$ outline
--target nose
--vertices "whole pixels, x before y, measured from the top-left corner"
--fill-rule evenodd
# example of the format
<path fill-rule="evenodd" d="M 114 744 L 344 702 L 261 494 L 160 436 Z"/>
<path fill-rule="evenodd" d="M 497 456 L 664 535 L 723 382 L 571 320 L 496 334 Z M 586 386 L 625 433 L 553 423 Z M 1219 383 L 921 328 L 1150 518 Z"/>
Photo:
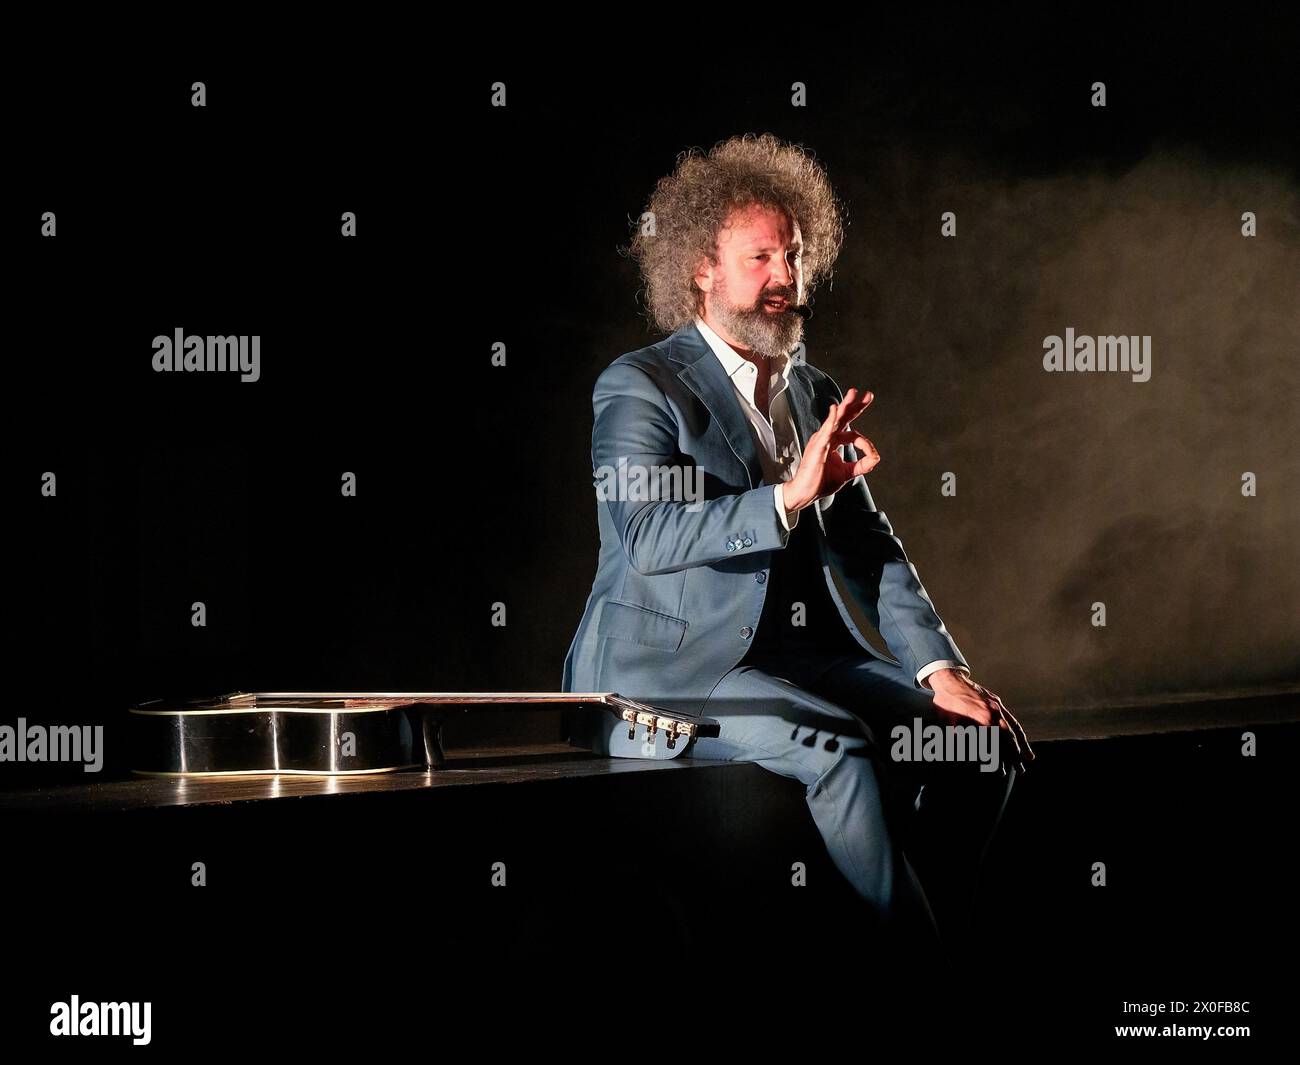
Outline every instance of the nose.
<path fill-rule="evenodd" d="M 778 267 L 774 268 L 772 275 L 772 279 L 777 285 L 787 288 L 793 288 L 793 272 L 788 262 L 783 259 Z"/>

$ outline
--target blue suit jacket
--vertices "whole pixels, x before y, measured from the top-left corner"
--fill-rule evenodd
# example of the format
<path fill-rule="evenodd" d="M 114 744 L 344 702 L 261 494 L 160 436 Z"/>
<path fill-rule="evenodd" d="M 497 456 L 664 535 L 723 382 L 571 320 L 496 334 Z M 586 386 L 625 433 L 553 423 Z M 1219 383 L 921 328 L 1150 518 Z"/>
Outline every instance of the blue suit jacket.
<path fill-rule="evenodd" d="M 603 467 L 696 466 L 703 472 L 704 503 L 692 509 L 685 500 L 597 498 L 600 550 L 594 583 L 564 664 L 563 692 L 611 691 L 669 709 L 701 714 L 713 687 L 743 658 L 759 625 L 768 583 L 755 575 L 768 569 L 790 538 L 775 509 L 772 484 L 764 484 L 758 446 L 725 369 L 692 322 L 657 343 L 618 357 L 597 379 L 593 393 L 592 480 Z M 842 488 L 824 514 L 820 500 L 801 514 L 799 521 L 815 520 L 828 590 L 850 632 L 866 652 L 889 662 L 859 632 L 826 568 L 833 563 L 844 584 L 910 678 L 927 663 L 943 658 L 966 664 L 883 513 L 877 509 L 863 478 Z M 675 757 L 688 745 L 644 744 L 644 728 L 629 742 L 626 724 L 590 715 L 566 717 L 570 738 L 601 753 L 635 757 Z M 788 377 L 788 399 L 801 444 L 815 432 L 842 392 L 829 375 L 798 361 Z M 846 459 L 858 458 L 854 448 L 846 447 Z"/>

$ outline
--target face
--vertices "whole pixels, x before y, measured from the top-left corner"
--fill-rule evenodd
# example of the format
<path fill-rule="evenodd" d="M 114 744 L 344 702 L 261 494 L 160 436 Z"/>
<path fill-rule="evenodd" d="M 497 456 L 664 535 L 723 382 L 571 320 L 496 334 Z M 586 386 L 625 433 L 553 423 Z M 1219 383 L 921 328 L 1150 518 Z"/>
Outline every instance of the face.
<path fill-rule="evenodd" d="M 703 319 L 727 342 L 766 356 L 779 357 L 788 354 L 802 338 L 803 319 L 792 309 L 803 301 L 802 242 L 799 226 L 782 211 L 755 207 L 732 213 L 717 239 L 718 265 L 706 263 L 696 275 L 696 283 L 704 293 Z"/>

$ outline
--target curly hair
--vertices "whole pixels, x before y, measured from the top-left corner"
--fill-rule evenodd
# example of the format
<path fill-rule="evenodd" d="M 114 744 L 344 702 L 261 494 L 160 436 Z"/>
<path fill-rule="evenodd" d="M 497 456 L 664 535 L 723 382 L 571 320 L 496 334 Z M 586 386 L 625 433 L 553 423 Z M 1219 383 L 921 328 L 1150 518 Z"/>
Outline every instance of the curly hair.
<path fill-rule="evenodd" d="M 804 285 L 808 295 L 823 280 L 830 277 L 843 240 L 843 209 L 822 166 L 800 146 L 787 144 L 770 134 L 746 134 L 717 143 L 706 155 L 694 147 L 680 154 L 674 172 L 658 180 L 645 209 L 653 214 L 653 226 L 645 227 L 638 218 L 632 243 L 620 252 L 637 260 L 646 289 L 649 318 L 660 329 L 670 333 L 691 320 L 703 308 L 703 295 L 693 277 L 702 259 L 717 265 L 717 236 L 734 209 L 752 206 L 781 210 L 797 222 L 802 234 Z"/>

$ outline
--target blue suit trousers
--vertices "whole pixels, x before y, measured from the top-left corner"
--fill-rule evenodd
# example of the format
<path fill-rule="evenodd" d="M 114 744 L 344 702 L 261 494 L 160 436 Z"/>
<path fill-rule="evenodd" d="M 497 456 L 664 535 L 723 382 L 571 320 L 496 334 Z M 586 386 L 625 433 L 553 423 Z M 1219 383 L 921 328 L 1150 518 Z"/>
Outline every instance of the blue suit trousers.
<path fill-rule="evenodd" d="M 998 825 L 1015 780 L 1016 768 L 1004 764 L 997 772 L 980 772 L 977 762 L 904 762 L 891 759 L 890 729 L 896 724 L 941 724 L 931 692 L 919 689 L 899 666 L 859 653 L 802 646 L 757 647 L 719 681 L 703 712 L 720 723 L 720 736 L 697 738 L 686 755 L 700 758 L 754 762 L 774 773 L 798 780 L 805 788 L 807 804 L 834 863 L 885 926 L 910 929 L 934 943 L 951 944 L 966 938 L 981 861 Z M 999 744 L 1000 755 L 1006 760 L 1011 744 Z"/>

